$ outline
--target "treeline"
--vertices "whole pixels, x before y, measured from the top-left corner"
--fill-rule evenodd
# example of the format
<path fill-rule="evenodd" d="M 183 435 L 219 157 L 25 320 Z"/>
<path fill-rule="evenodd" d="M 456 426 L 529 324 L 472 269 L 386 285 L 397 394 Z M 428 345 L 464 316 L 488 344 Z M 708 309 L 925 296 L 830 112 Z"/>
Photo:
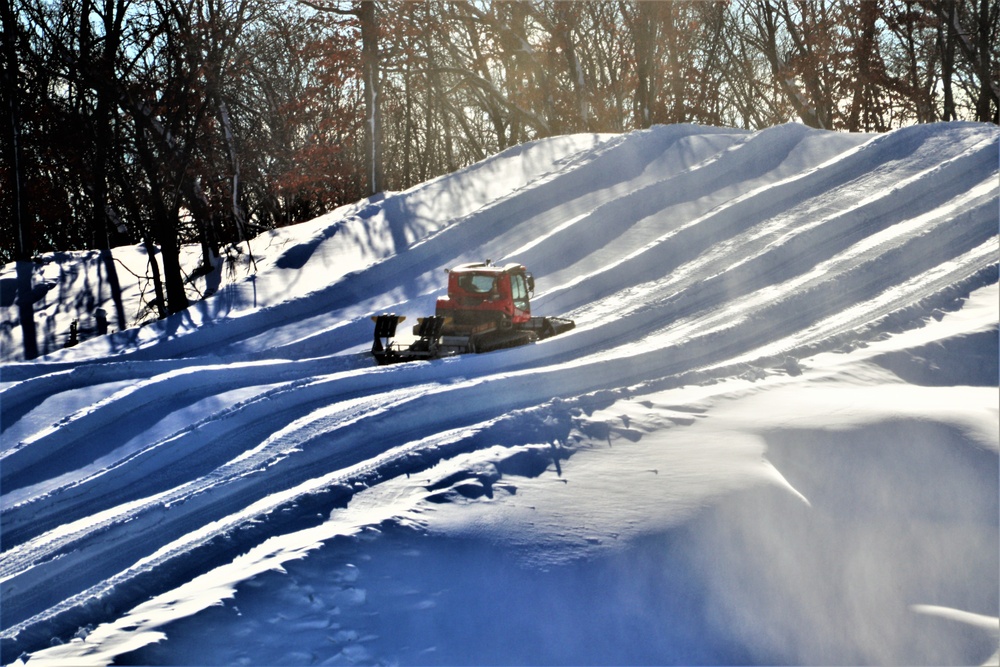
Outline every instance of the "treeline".
<path fill-rule="evenodd" d="M 3 145 L 0 261 L 27 260 L 42 251 L 105 248 L 142 241 L 159 248 L 163 266 L 152 265 L 161 315 L 187 306 L 177 253 L 181 243 L 200 242 L 207 272 L 220 252 L 268 229 L 305 220 L 378 191 L 404 188 L 527 140 L 570 132 L 620 132 L 661 123 L 697 123 L 754 129 L 794 120 L 814 127 L 846 131 L 883 131 L 906 124 L 958 119 L 998 122 L 998 0 L 805 0 L 525 2 L 387 2 L 314 0 L 2 0 Z"/>

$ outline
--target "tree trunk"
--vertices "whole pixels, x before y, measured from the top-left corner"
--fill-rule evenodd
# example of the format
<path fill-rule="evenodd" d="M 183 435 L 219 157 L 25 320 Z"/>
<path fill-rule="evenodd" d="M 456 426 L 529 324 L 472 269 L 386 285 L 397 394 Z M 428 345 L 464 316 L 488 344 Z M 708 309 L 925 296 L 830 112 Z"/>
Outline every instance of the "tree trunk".
<path fill-rule="evenodd" d="M 4 68 L 1 74 L 3 85 L 2 97 L 3 105 L 4 131 L 7 137 L 4 157 L 9 166 L 7 171 L 9 175 L 5 189 L 11 198 L 10 203 L 13 227 L 16 231 L 15 253 L 17 284 L 17 298 L 24 356 L 27 361 L 38 357 L 37 333 L 34 319 L 33 276 L 34 266 L 30 259 L 35 246 L 29 217 L 25 208 L 25 173 L 21 137 L 18 73 L 19 69 L 15 39 L 17 32 L 17 23 L 12 4 L 9 0 L 0 0 L 0 11 L 2 15 Z"/>
<path fill-rule="evenodd" d="M 656 42 L 654 14 L 656 7 L 656 2 L 637 2 L 636 13 L 633 28 L 636 75 L 636 90 L 633 100 L 633 111 L 636 127 L 645 129 L 651 126 L 651 107 L 653 100 L 652 80 L 653 76 L 653 52 Z"/>
<path fill-rule="evenodd" d="M 163 286 L 158 262 L 156 258 L 156 249 L 153 243 L 146 239 L 143 244 L 146 249 L 148 261 L 151 268 L 154 288 L 154 304 L 157 314 L 157 319 L 162 319 L 166 317 L 165 305 L 166 301 L 163 291 Z"/>
<path fill-rule="evenodd" d="M 167 311 L 171 314 L 181 312 L 189 306 L 182 275 L 179 259 L 179 246 L 176 233 L 176 226 L 169 225 L 164 230 L 160 241 L 164 272 L 167 304 Z"/>
<path fill-rule="evenodd" d="M 161 183 L 159 170 L 145 136 L 145 130 L 137 128 L 136 138 L 137 150 L 151 189 L 151 200 L 153 209 L 151 233 L 160 245 L 164 271 L 166 292 L 165 306 L 167 313 L 175 313 L 188 308 L 188 303 L 179 262 L 179 246 L 177 238 L 177 210 L 176 203 L 169 211 L 165 203 L 165 193 Z M 187 192 L 197 190 L 190 183 L 190 179 L 181 174 L 180 178 L 185 182 Z M 156 261 L 151 250 L 150 252 L 151 261 Z M 161 291 L 157 298 L 163 299 Z M 197 198 L 190 198 L 194 203 Z"/>
<path fill-rule="evenodd" d="M 978 29 L 978 73 L 980 81 L 980 93 L 977 100 L 977 119 L 982 122 L 995 122 L 991 110 L 992 104 L 995 100 L 1000 108 L 1000 101 L 996 97 L 995 91 L 991 87 L 991 79 L 990 22 L 990 0 L 980 0 L 979 6 Z"/>
<path fill-rule="evenodd" d="M 669 122 L 674 123 L 684 123 L 687 119 L 687 112 L 685 108 L 685 89 L 682 68 L 680 57 L 679 30 L 678 23 L 675 19 L 675 6 L 672 0 L 668 0 L 663 3 L 661 17 L 667 45 L 667 57 L 669 69 L 669 83 L 671 102 Z"/>
<path fill-rule="evenodd" d="M 576 116 L 576 122 L 571 125 L 569 129 L 577 131 L 585 131 L 590 129 L 590 107 L 589 103 L 586 77 L 578 57 L 574 34 L 578 21 L 576 13 L 578 5 L 573 2 L 560 1 L 555 3 L 556 19 L 555 33 L 556 42 L 562 50 L 573 91 Z"/>
<path fill-rule="evenodd" d="M 942 4 L 942 10 L 946 17 L 938 21 L 937 30 L 938 49 L 941 55 L 941 75 L 944 100 L 943 101 L 942 120 L 951 121 L 956 119 L 956 113 L 953 86 L 953 77 L 955 69 L 955 37 L 951 28 L 956 10 L 955 0 L 946 0 Z"/>
<path fill-rule="evenodd" d="M 0 98 L 3 102 L 4 133 L 8 139 L 4 143 L 6 161 L 9 166 L 6 192 L 11 198 L 10 204 L 13 227 L 16 231 L 15 260 L 29 260 L 34 246 L 30 223 L 26 210 L 25 188 L 26 184 L 22 145 L 20 111 L 20 89 L 17 84 L 19 75 L 19 65 L 15 40 L 18 30 L 15 16 L 10 0 L 0 0 L 0 10 L 2 17 L 4 67 L 0 75 L 3 83 Z"/>
<path fill-rule="evenodd" d="M 38 356 L 37 335 L 34 318 L 33 277 L 34 263 L 28 260 L 16 261 L 17 287 L 17 297 L 20 323 L 22 334 L 24 356 L 26 360 L 34 359 Z"/>
<path fill-rule="evenodd" d="M 382 128 L 381 124 L 379 76 L 378 25 L 374 0 L 358 0 L 356 10 L 361 29 L 362 45 L 361 63 L 363 72 L 365 105 L 365 163 L 370 195 L 374 194 L 384 189 L 383 181 L 384 175 L 382 160 L 381 139 Z"/>
<path fill-rule="evenodd" d="M 878 16 L 878 5 L 873 2 L 861 2 L 855 7 L 857 23 L 857 28 L 853 36 L 852 47 L 854 58 L 857 63 L 857 73 L 853 78 L 853 93 L 849 116 L 847 120 L 847 130 L 851 132 L 877 130 L 881 130 L 881 122 L 876 123 L 875 119 L 879 110 L 875 107 L 877 103 L 877 82 L 880 73 L 876 71 L 877 48 L 876 37 L 877 32 L 876 23 Z"/>
<path fill-rule="evenodd" d="M 236 227 L 240 241 L 246 243 L 248 255 L 251 263 L 256 271 L 256 263 L 245 228 L 245 219 L 244 212 L 239 200 L 240 180 L 240 163 L 231 121 L 227 105 L 222 98 L 218 97 L 217 109 L 218 113 L 218 118 L 222 127 L 224 141 L 229 155 L 232 173 L 231 190 L 231 209 L 234 223 Z M 206 264 L 206 270 L 211 269 L 212 264 Z"/>
<path fill-rule="evenodd" d="M 100 253 L 103 262 L 114 307 L 119 330 L 124 330 L 127 326 L 121 292 L 121 288 L 116 266 L 110 248 L 101 248 Z"/>
<path fill-rule="evenodd" d="M 99 250 L 105 268 L 111 299 L 114 305 L 119 331 L 127 328 L 117 270 L 111 251 L 111 236 L 109 226 L 109 198 L 108 175 L 110 171 L 109 159 L 113 151 L 114 133 L 112 114 L 116 103 L 116 84 L 115 61 L 121 41 L 121 17 L 124 12 L 124 5 L 113 0 L 105 0 L 103 9 L 104 43 L 100 53 L 95 59 L 92 66 L 96 103 L 92 118 L 93 135 L 92 174 L 93 181 L 92 198 L 92 228 L 94 236 L 94 247 Z M 81 25 L 89 21 L 91 1 L 87 0 L 84 4 Z M 82 57 L 86 61 L 92 57 L 88 43 Z M 83 31 L 89 40 L 89 30 Z"/>

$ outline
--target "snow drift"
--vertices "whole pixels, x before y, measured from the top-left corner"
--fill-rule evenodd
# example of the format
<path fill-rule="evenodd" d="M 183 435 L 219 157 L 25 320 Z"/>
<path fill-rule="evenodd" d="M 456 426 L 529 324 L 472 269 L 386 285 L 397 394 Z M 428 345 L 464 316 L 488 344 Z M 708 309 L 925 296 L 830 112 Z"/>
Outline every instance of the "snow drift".
<path fill-rule="evenodd" d="M 178 317 L 62 348 L 53 333 L 40 362 L 19 362 L 15 300 L 5 295 L 2 385 L 0 632 L 3 663 L 320 664 L 890 663 L 943 664 L 995 662 L 1000 635 L 998 341 L 998 131 L 994 126 L 954 123 L 911 127 L 883 135 L 843 135 L 787 125 L 755 133 L 693 126 L 658 127 L 628 134 L 562 137 L 514 148 L 468 169 L 254 240 L 258 273 L 195 286 L 215 293 Z M 572 316 L 576 330 L 525 348 L 379 369 L 369 358 L 372 313 L 429 314 L 452 264 L 488 258 L 525 263 L 536 277 L 535 313 Z M 38 268 L 43 331 L 63 332 L 72 318 L 85 323 L 108 298 L 91 257 L 83 253 L 50 258 Z M 142 273 L 140 253 L 116 249 Z"/>

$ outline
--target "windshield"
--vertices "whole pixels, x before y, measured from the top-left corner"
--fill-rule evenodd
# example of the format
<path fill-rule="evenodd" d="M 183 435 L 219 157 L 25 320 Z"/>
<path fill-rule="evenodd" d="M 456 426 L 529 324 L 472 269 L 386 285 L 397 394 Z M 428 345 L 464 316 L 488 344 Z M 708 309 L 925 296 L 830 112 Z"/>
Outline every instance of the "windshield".
<path fill-rule="evenodd" d="M 483 294 L 488 293 L 493 290 L 495 283 L 495 276 L 491 275 L 475 274 L 461 276 L 459 279 L 459 285 L 461 289 L 470 292 Z"/>

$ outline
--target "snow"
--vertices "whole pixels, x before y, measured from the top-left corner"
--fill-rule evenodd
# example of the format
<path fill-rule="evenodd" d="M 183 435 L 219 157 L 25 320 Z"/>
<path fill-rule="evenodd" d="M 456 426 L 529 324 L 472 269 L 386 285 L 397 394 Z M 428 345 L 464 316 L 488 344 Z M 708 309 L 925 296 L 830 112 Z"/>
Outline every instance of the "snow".
<path fill-rule="evenodd" d="M 44 256 L 34 274 L 42 360 L 22 362 L 13 266 L 3 267 L 0 480 L 0 645 L 3 664 L 985 664 L 1000 660 L 1000 413 L 998 387 L 1000 132 L 992 125 L 951 123 L 911 127 L 880 135 L 841 135 L 792 124 L 757 132 L 683 125 L 624 134 L 559 137 L 512 148 L 477 165 L 398 193 L 388 193 L 250 241 L 258 271 L 234 248 L 214 278 L 191 280 L 192 295 L 213 293 L 177 317 L 94 337 L 95 308 L 113 313 L 102 263 L 93 252 Z M 524 348 L 379 368 L 370 359 L 373 313 L 393 311 L 415 317 L 432 311 L 450 265 L 485 259 L 523 262 L 536 276 L 535 313 L 573 317 L 577 329 Z M 140 311 L 144 283 L 120 272 L 128 317 Z M 118 248 L 119 265 L 144 276 L 147 260 L 141 248 Z M 73 319 L 80 321 L 83 343 L 62 348 Z M 200 257 L 189 247 L 182 260 L 190 273 Z"/>

